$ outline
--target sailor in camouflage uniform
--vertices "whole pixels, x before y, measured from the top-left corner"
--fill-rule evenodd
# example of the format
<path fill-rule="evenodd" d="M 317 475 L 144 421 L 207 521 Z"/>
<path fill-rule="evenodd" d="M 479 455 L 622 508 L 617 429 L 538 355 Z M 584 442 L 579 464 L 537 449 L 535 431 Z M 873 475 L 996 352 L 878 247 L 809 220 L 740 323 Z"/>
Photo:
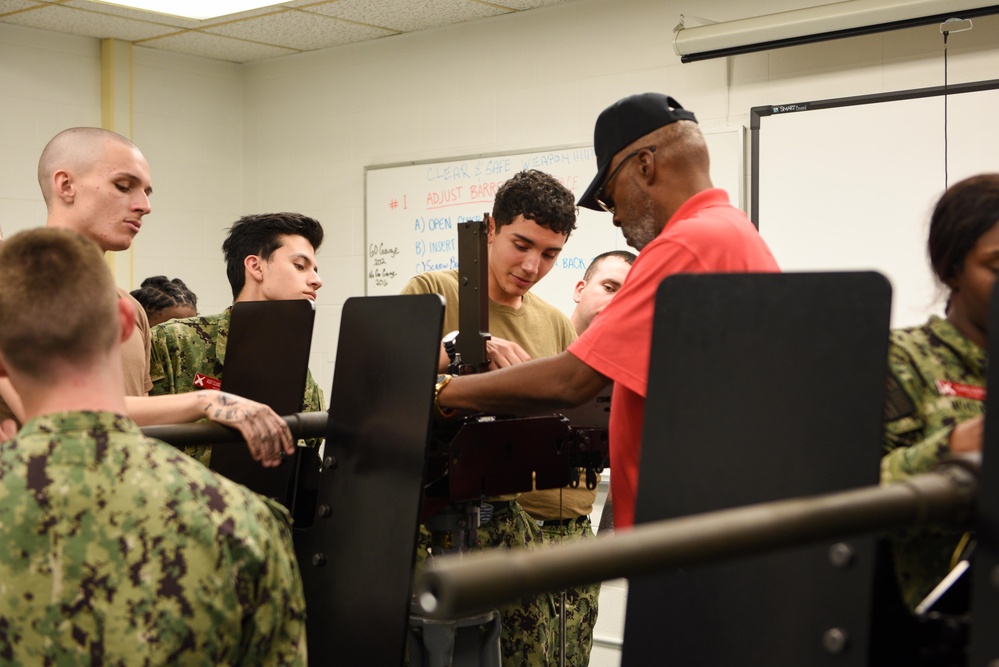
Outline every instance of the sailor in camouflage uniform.
<path fill-rule="evenodd" d="M 57 229 L 37 229 L 14 236 L 0 250 L 0 374 L 7 374 L 23 399 L 27 422 L 15 439 L 0 446 L 0 612 L 0 660 L 3 664 L 120 665 L 306 665 L 305 608 L 300 574 L 293 555 L 289 519 L 284 509 L 213 473 L 168 445 L 146 438 L 125 413 L 119 345 L 133 327 L 132 303 L 114 296 L 113 281 L 97 246 L 75 232 Z"/>
<path fill-rule="evenodd" d="M 893 332 L 890 339 L 889 364 L 884 412 L 884 448 L 881 475 L 882 483 L 896 482 L 931 470 L 939 461 L 954 454 L 981 449 L 987 360 L 987 330 L 989 301 L 999 263 L 999 174 L 972 177 L 949 188 L 937 205 L 931 218 L 929 243 L 931 263 L 939 281 L 950 289 L 946 318 L 932 317 L 925 325 Z M 912 609 L 949 573 L 965 540 L 961 532 L 933 528 L 909 531 L 897 537 L 894 545 L 895 567 L 903 600 Z"/>
<path fill-rule="evenodd" d="M 316 220 L 296 213 L 278 213 L 243 216 L 233 225 L 223 246 L 228 276 L 235 302 L 304 299 L 315 300 L 317 291 L 321 286 L 315 255 L 323 240 L 323 229 Z M 150 395 L 177 394 L 204 389 L 218 389 L 221 385 L 231 312 L 231 307 L 219 314 L 167 321 L 153 328 L 150 374 L 154 382 Z M 325 410 L 322 393 L 309 371 L 302 406 L 304 412 Z M 183 446 L 184 451 L 206 465 L 210 461 L 211 446 Z M 322 439 L 306 441 L 309 446 L 318 447 Z"/>
<path fill-rule="evenodd" d="M 949 439 L 955 425 L 984 413 L 986 366 L 986 351 L 968 339 L 948 321 L 934 316 L 923 326 L 893 332 L 890 340 L 889 361 L 890 373 L 885 411 L 884 445 L 889 454 L 882 460 L 882 482 L 889 483 L 929 471 L 942 459 L 950 455 Z M 925 529 L 896 541 L 895 566 L 905 600 L 912 609 L 942 580 L 953 566 L 951 560 L 962 536 L 962 532 L 937 529 Z"/>

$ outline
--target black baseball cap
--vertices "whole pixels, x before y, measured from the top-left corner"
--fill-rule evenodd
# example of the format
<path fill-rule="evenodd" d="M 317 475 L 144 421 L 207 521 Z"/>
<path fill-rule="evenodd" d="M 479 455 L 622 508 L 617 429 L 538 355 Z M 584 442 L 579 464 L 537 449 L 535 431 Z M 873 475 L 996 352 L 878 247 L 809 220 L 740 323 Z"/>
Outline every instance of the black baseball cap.
<path fill-rule="evenodd" d="M 681 120 L 697 122 L 693 112 L 685 110 L 674 98 L 660 93 L 645 93 L 625 97 L 604 110 L 597 119 L 594 132 L 594 146 L 598 167 L 597 174 L 578 202 L 578 206 L 596 210 L 602 210 L 594 197 L 606 178 L 612 159 L 616 154 L 639 138 L 659 128 Z"/>

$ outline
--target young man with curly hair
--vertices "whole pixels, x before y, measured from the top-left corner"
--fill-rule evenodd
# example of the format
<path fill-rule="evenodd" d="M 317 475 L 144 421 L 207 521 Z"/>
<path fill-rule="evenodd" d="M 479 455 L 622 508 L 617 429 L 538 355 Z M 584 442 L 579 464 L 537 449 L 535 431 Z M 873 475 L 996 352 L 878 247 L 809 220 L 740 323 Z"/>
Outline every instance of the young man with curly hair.
<path fill-rule="evenodd" d="M 491 370 L 561 353 L 576 339 L 575 329 L 563 312 L 532 293 L 531 289 L 551 271 L 576 224 L 576 210 L 573 193 L 550 175 L 533 169 L 515 174 L 498 189 L 489 223 L 487 271 L 490 340 L 486 344 Z M 519 496 L 514 494 L 484 499 L 483 525 L 478 529 L 477 548 L 510 548 L 537 547 L 546 536 L 592 533 L 589 518 L 596 492 L 582 485 L 578 488 L 536 490 Z M 501 647 L 504 666 L 547 664 L 555 659 L 560 641 L 555 603 L 550 595 L 542 595 L 501 609 Z M 441 294 L 446 304 L 443 333 L 458 330 L 459 314 L 458 271 L 452 270 L 426 272 L 411 279 L 402 292 L 406 294 Z M 567 592 L 567 648 L 579 650 L 580 643 L 584 644 L 587 656 L 596 614 L 597 590 Z M 439 370 L 445 370 L 450 359 L 443 345 Z"/>

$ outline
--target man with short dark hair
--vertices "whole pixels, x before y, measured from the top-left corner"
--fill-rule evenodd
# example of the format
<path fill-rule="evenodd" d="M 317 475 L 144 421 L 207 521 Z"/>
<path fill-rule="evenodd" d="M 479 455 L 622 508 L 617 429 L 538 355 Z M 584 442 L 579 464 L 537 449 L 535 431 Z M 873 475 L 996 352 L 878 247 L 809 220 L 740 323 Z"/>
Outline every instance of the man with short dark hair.
<path fill-rule="evenodd" d="M 780 270 L 768 247 L 743 212 L 730 205 L 726 192 L 712 187 L 707 147 L 693 114 L 667 95 L 649 93 L 623 98 L 603 111 L 595 124 L 594 145 L 599 171 L 578 202 L 580 206 L 610 212 L 629 244 L 640 252 L 620 292 L 577 341 L 563 354 L 486 374 L 459 377 L 439 382 L 438 407 L 520 414 L 539 413 L 580 404 L 593 397 L 610 382 L 614 382 L 610 420 L 611 479 L 617 530 L 633 525 L 656 290 L 665 277 L 679 273 L 720 272 L 771 272 Z"/>
<path fill-rule="evenodd" d="M 8 377 L 23 401 L 26 423 L 14 439 L 0 446 L 0 618 L 0 657 L 11 664 L 147 664 L 306 665 L 305 606 L 301 579 L 293 551 L 289 516 L 283 508 L 212 472 L 163 443 L 145 437 L 125 412 L 120 345 L 135 328 L 132 302 L 116 297 L 113 280 L 97 245 L 72 230 L 48 228 L 22 232 L 0 245 L 0 375 Z"/>
<path fill-rule="evenodd" d="M 616 293 L 620 290 L 629 271 L 636 258 L 635 254 L 625 250 L 614 250 L 598 254 L 588 266 L 582 278 L 574 288 L 573 298 L 576 305 L 570 319 L 578 335 L 582 334 L 589 326 L 593 320 L 610 302 Z"/>
<path fill-rule="evenodd" d="M 233 224 L 222 246 L 234 302 L 306 299 L 314 301 L 323 283 L 319 276 L 315 253 L 323 241 L 324 233 L 319 221 L 299 213 L 271 213 L 244 216 Z M 150 371 L 153 382 L 152 395 L 175 394 L 195 391 L 199 387 L 218 389 L 221 385 L 232 307 L 218 314 L 171 320 L 152 329 L 152 357 Z M 322 393 L 309 371 L 301 411 L 323 411 L 324 406 Z M 207 465 L 210 461 L 211 445 L 185 446 L 184 451 Z M 319 446 L 319 439 L 309 441 L 310 446 Z"/>

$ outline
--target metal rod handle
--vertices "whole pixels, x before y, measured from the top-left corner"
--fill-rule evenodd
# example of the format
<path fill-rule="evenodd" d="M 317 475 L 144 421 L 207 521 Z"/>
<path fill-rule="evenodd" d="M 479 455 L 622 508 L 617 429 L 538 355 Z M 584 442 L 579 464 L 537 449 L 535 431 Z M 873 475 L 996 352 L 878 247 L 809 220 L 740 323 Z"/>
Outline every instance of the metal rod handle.
<path fill-rule="evenodd" d="M 604 538 L 533 551 L 508 551 L 447 556 L 432 560 L 417 579 L 416 600 L 426 615 L 438 618 L 458 618 L 526 596 L 619 578 L 638 576 L 693 565 L 871 531 L 932 523 L 961 524 L 971 520 L 977 485 L 974 473 L 962 466 L 954 466 L 888 486 L 869 487 L 813 497 L 776 501 L 645 524 Z"/>
<path fill-rule="evenodd" d="M 145 426 L 141 429 L 146 436 L 177 446 L 230 444 L 235 443 L 244 443 L 244 439 L 237 429 L 214 423 L 198 423 L 194 424 Z M 328 412 L 308 412 L 294 414 L 282 417 L 291 431 L 293 439 L 309 439 L 325 437 L 327 432 Z"/>

